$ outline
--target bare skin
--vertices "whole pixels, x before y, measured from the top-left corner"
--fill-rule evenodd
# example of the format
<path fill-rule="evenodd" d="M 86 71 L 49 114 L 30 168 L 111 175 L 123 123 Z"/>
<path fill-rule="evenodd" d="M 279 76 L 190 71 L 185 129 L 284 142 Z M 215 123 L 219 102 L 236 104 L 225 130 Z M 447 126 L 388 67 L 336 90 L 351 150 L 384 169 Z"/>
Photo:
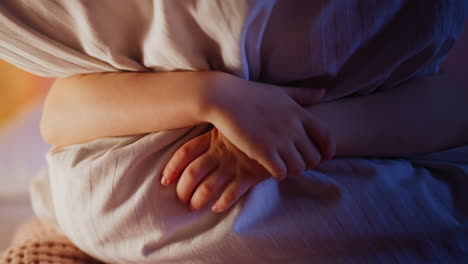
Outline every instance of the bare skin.
<path fill-rule="evenodd" d="M 308 115 L 314 117 L 311 122 L 319 127 L 325 124 L 330 128 L 331 137 L 337 141 L 336 156 L 404 156 L 430 152 L 468 143 L 468 109 L 466 85 L 445 74 L 436 76 L 421 78 L 392 89 L 367 96 L 346 98 L 327 103 L 315 104 L 321 96 L 316 94 L 307 102 L 301 103 L 309 106 L 302 109 L 306 112 L 295 112 L 297 124 L 304 124 L 304 118 Z M 205 117 L 194 121 L 187 118 L 180 126 L 190 125 L 207 120 L 211 116 L 216 129 L 185 144 L 173 157 L 166 168 L 164 175 L 170 179 L 166 184 L 172 183 L 179 179 L 177 191 L 180 198 L 191 205 L 192 209 L 201 209 L 211 198 L 216 198 L 221 203 L 213 211 L 222 211 L 228 208 L 246 191 L 267 176 L 272 171 L 238 147 L 234 142 L 246 143 L 245 149 L 252 148 L 248 141 L 256 142 L 256 138 L 243 138 L 242 133 L 255 136 L 254 131 L 262 131 L 264 125 L 249 127 L 250 123 L 236 122 L 243 117 L 236 112 L 237 104 L 230 104 L 229 98 L 234 98 L 233 102 L 240 102 L 245 98 L 244 94 L 231 94 L 236 90 L 247 92 L 257 88 L 258 95 L 263 95 L 273 90 L 271 85 L 250 86 L 250 90 L 237 89 L 239 84 L 246 84 L 245 81 L 235 82 L 235 77 L 230 77 L 220 82 L 210 82 L 219 86 L 228 82 L 234 86 L 224 85 L 213 93 L 207 94 L 202 101 L 205 106 L 208 101 L 211 107 L 193 107 L 201 110 L 195 114 Z M 99 116 L 93 116 L 96 131 L 106 131 L 100 136 L 115 136 L 142 133 L 142 131 L 158 131 L 151 120 L 158 118 L 153 115 L 138 115 L 141 106 L 150 105 L 158 109 L 160 116 L 158 126 L 166 125 L 165 129 L 175 128 L 169 124 L 177 115 L 172 111 L 164 112 L 163 104 L 154 106 L 155 97 L 147 95 L 136 98 L 136 102 L 128 103 L 128 97 L 115 97 L 110 100 L 113 104 L 129 106 L 124 111 L 132 111 L 134 120 L 123 120 L 127 122 L 137 122 L 131 126 L 127 123 L 120 124 L 127 131 L 118 133 L 114 133 L 103 128 Z M 53 109 L 74 113 L 73 105 L 63 103 L 59 109 L 57 103 L 63 95 L 52 93 L 48 101 L 49 111 L 45 112 L 44 121 L 45 131 L 60 130 L 63 125 L 63 115 L 53 115 Z M 79 110 L 91 115 L 95 110 L 94 104 L 104 105 L 109 104 L 109 98 L 107 97 L 91 96 L 92 100 L 85 101 L 89 108 Z M 109 122 L 122 122 L 119 115 L 122 107 L 109 110 L 103 109 Z M 289 168 L 290 175 L 295 175 L 293 168 L 298 172 L 311 167 L 305 165 L 305 161 L 296 156 L 297 164 Z M 299 92 L 282 87 L 282 95 L 289 95 L 289 100 L 307 97 Z M 80 94 L 82 86 L 97 87 L 94 79 L 84 85 L 81 78 L 75 79 L 77 87 L 71 91 Z M 175 94 L 163 98 L 176 103 L 186 94 Z M 266 111 L 268 106 L 251 107 L 240 104 L 252 111 Z M 152 92 L 160 87 L 150 87 L 146 90 L 141 89 L 136 92 Z M 239 163 L 239 167 L 231 167 L 230 173 L 225 164 Z M 59 83 L 55 89 L 67 88 L 68 83 Z M 78 127 L 75 122 L 75 129 L 83 128 L 90 124 L 84 122 Z M 270 120 L 274 128 L 284 124 Z M 88 139 L 90 135 L 79 134 L 77 138 Z M 259 105 L 264 101 L 263 96 L 257 96 Z M 308 142 L 318 152 L 310 136 Z M 195 152 L 186 151 L 186 149 L 203 149 Z M 290 101 L 284 100 L 285 107 L 291 105 Z M 250 115 L 252 113 L 244 109 L 240 112 Z M 237 135 L 229 129 L 242 131 Z M 178 153 L 190 153 L 181 158 Z M 263 115 L 259 115 L 254 121 L 258 122 Z M 62 142 L 77 143 L 70 139 Z M 315 158 L 311 164 L 316 164 L 319 159 Z M 258 168 L 258 164 L 263 165 L 264 171 Z M 282 120 L 291 119 L 288 114 Z M 219 127 L 228 132 L 228 137 Z M 294 105 L 293 111 L 299 111 Z M 206 184 L 213 188 L 205 188 Z M 213 173 L 208 168 L 214 168 Z"/>
<path fill-rule="evenodd" d="M 338 156 L 407 156 L 429 152 L 468 143 L 468 118 L 466 112 L 467 99 L 456 95 L 468 95 L 466 86 L 446 75 L 441 75 L 425 78 L 408 83 L 392 90 L 367 96 L 344 99 L 335 102 L 307 107 L 309 112 L 327 120 L 338 143 Z M 167 164 L 162 184 L 169 185 L 177 182 L 177 193 L 179 198 L 194 210 L 202 209 L 213 197 L 218 199 L 211 206 L 213 211 L 220 212 L 227 210 L 247 191 L 261 181 L 269 178 L 268 172 L 259 168 L 257 163 L 230 144 L 228 140 L 214 128 L 212 131 L 188 142 L 178 150 Z M 441 87 L 447 86 L 451 87 L 451 91 L 441 93 Z M 418 103 L 413 103 L 416 98 Z M 423 132 L 428 129 L 428 133 Z"/>
<path fill-rule="evenodd" d="M 262 181 L 272 177 L 270 173 L 262 166 L 254 160 L 249 158 L 241 151 L 233 145 L 215 128 L 202 135 L 191 140 L 178 150 L 171 160 L 170 166 L 174 168 L 176 173 L 167 175 L 165 185 L 169 185 L 178 180 L 177 187 L 177 195 L 183 203 L 187 203 L 192 210 L 200 210 L 211 199 L 217 197 L 217 201 L 212 206 L 213 212 L 221 212 L 227 209 L 231 206 L 246 192 L 252 187 Z M 180 178 L 173 176 L 181 175 Z"/>
<path fill-rule="evenodd" d="M 277 180 L 282 180 L 287 176 L 304 169 L 303 163 L 312 166 L 322 160 L 328 160 L 334 155 L 335 145 L 326 126 L 311 115 L 292 98 L 297 98 L 300 103 L 318 102 L 324 94 L 324 90 L 283 87 L 247 81 L 228 74 L 217 72 L 177 72 L 173 73 L 115 73 L 78 76 L 58 80 L 52 88 L 46 102 L 41 127 L 43 135 L 49 143 L 57 146 L 85 142 L 96 138 L 144 133 L 190 126 L 202 123 L 211 123 L 238 148 L 265 167 Z"/>

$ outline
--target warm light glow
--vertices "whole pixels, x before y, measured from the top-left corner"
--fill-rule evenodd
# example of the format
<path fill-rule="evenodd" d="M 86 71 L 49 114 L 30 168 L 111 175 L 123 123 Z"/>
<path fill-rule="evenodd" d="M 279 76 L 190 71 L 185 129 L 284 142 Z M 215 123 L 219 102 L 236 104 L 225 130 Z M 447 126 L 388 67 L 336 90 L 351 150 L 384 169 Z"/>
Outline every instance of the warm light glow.
<path fill-rule="evenodd" d="M 0 127 L 4 125 L 23 109 L 38 99 L 44 92 L 44 79 L 33 75 L 21 70 L 0 59 Z"/>

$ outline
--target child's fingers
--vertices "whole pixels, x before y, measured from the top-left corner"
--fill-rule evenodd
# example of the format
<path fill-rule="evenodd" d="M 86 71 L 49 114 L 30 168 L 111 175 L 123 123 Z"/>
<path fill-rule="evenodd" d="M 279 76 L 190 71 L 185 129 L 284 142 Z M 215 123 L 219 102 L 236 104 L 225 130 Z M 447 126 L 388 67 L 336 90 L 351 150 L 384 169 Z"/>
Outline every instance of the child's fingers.
<path fill-rule="evenodd" d="M 283 90 L 295 101 L 299 104 L 304 106 L 311 105 L 319 103 L 324 96 L 325 94 L 325 89 L 321 88 L 320 89 L 308 88 L 287 87 L 283 87 Z"/>
<path fill-rule="evenodd" d="M 320 162 L 321 160 L 321 155 L 316 146 L 309 140 L 305 140 L 304 142 L 298 143 L 295 144 L 297 149 L 303 158 L 305 162 L 306 166 L 305 168 L 306 170 L 315 168 Z"/>
<path fill-rule="evenodd" d="M 258 157 L 258 161 L 272 176 L 274 178 L 278 181 L 280 181 L 284 180 L 287 176 L 287 168 L 285 163 L 277 152 L 273 152 L 268 154 L 265 153 L 256 155 L 254 156 Z"/>
<path fill-rule="evenodd" d="M 209 176 L 202 181 L 196 188 L 190 201 L 190 206 L 192 210 L 199 210 L 211 199 L 222 190 L 222 189 L 233 177 L 232 167 L 231 169 L 223 168 L 224 169 L 218 168 L 211 172 Z"/>
<path fill-rule="evenodd" d="M 244 177 L 235 178 L 235 179 L 229 183 L 221 195 L 217 200 L 212 206 L 212 211 L 217 212 L 222 212 L 226 210 L 230 207 L 244 194 L 253 186 L 258 182 L 253 180 L 254 178 L 250 176 L 246 176 Z"/>
<path fill-rule="evenodd" d="M 214 170 L 216 169 L 219 164 L 217 159 L 211 155 L 203 154 L 203 155 L 194 160 L 184 171 L 177 184 L 176 188 L 176 192 L 180 200 L 185 203 L 189 201 L 192 194 L 198 184 Z"/>
<path fill-rule="evenodd" d="M 317 147 L 312 140 L 308 137 L 306 132 L 304 130 L 304 135 L 301 139 L 300 141 L 295 142 L 296 149 L 298 150 L 306 164 L 306 169 L 311 169 L 318 165 L 320 162 L 322 158 L 321 159 L 321 154 L 318 149 Z"/>
<path fill-rule="evenodd" d="M 283 160 L 286 163 L 287 167 L 287 176 L 290 177 L 297 176 L 301 174 L 305 169 L 306 168 L 306 164 L 303 158 L 298 151 L 293 143 L 291 143 L 280 155 Z"/>
<path fill-rule="evenodd" d="M 180 175 L 189 164 L 195 159 L 206 152 L 210 145 L 210 136 L 209 132 L 191 140 L 178 149 L 170 160 L 165 167 L 162 173 L 161 183 L 166 186 L 173 183 Z"/>
<path fill-rule="evenodd" d="M 304 127 L 311 141 L 315 142 L 319 148 L 321 153 L 321 157 L 323 161 L 330 160 L 335 154 L 336 144 L 332 136 L 330 131 L 325 127 L 321 125 L 315 118 L 308 114 L 307 119 L 304 123 Z"/>

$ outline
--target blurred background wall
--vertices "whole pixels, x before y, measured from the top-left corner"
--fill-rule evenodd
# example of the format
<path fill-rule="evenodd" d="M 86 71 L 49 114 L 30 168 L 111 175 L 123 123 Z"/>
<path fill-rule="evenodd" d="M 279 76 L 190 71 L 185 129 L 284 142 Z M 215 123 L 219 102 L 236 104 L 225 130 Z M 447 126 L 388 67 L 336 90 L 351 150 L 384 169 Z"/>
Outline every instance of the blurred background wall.
<path fill-rule="evenodd" d="M 27 73 L 13 66 L 2 60 L 0 60 L 0 85 L 1 89 L 0 104 L 0 129 L 13 119 L 15 115 L 19 113 L 39 100 L 45 93 L 46 89 L 47 79 L 41 78 Z"/>
<path fill-rule="evenodd" d="M 33 215 L 28 196 L 29 183 L 40 167 L 45 164 L 45 154 L 49 147 L 40 137 L 39 126 L 42 102 L 51 80 L 34 76 L 16 68 L 0 59 L 0 252 L 6 248 L 15 229 L 24 221 Z"/>

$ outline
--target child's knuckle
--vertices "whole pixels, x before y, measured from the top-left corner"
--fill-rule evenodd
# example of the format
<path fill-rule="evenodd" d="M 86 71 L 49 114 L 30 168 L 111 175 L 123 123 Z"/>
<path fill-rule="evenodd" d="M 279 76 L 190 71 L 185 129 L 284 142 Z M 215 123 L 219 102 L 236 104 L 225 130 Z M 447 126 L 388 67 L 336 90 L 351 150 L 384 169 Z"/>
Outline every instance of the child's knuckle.
<path fill-rule="evenodd" d="M 215 190 L 215 186 L 213 184 L 209 183 L 205 183 L 200 186 L 200 190 L 201 194 L 205 196 L 209 196 L 213 194 Z"/>
<path fill-rule="evenodd" d="M 196 169 L 192 167 L 190 167 L 186 169 L 185 173 L 184 173 L 187 180 L 191 182 L 197 181 L 198 177 L 198 174 Z"/>
<path fill-rule="evenodd" d="M 179 151 L 179 153 L 182 157 L 183 158 L 188 157 L 190 156 L 192 152 L 192 148 L 188 145 L 184 145 Z"/>

